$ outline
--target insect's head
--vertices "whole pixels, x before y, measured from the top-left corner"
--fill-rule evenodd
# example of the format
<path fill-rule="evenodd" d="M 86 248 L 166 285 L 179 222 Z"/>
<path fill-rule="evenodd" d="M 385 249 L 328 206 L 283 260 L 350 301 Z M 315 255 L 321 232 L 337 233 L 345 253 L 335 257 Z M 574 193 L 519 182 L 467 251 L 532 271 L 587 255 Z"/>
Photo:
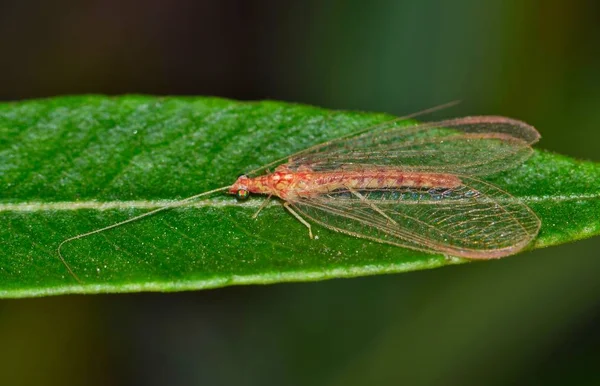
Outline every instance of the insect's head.
<path fill-rule="evenodd" d="M 248 187 L 249 178 L 246 174 L 241 174 L 238 178 L 234 184 L 229 188 L 229 193 L 235 195 L 237 199 L 242 200 L 247 200 L 250 194 Z"/>

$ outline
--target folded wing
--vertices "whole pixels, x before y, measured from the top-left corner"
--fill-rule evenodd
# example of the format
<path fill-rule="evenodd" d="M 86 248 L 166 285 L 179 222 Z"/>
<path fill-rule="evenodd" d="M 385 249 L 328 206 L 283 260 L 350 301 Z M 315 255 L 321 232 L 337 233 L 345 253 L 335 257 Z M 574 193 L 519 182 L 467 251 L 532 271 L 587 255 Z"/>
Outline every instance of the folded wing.
<path fill-rule="evenodd" d="M 452 189 L 429 189 L 403 188 L 354 191 L 350 189 L 341 189 L 330 193 L 299 199 L 290 203 L 303 216 L 330 229 L 359 237 L 427 252 L 434 252 L 474 259 L 493 259 L 516 253 L 530 242 L 538 233 L 540 222 L 536 215 L 524 204 L 500 189 L 476 178 L 462 176 L 462 186 Z"/>
<path fill-rule="evenodd" d="M 349 170 L 358 170 L 375 167 L 401 167 L 406 170 L 417 171 L 474 175 L 487 175 L 514 167 L 526 160 L 532 153 L 531 145 L 540 138 L 539 133 L 531 126 L 523 122 L 504 117 L 488 116 L 468 117 L 410 126 L 398 126 L 404 122 L 392 121 L 384 123 L 365 133 L 355 136 L 331 141 L 314 147 L 293 156 L 286 165 L 292 169 L 307 166 L 316 171 Z"/>

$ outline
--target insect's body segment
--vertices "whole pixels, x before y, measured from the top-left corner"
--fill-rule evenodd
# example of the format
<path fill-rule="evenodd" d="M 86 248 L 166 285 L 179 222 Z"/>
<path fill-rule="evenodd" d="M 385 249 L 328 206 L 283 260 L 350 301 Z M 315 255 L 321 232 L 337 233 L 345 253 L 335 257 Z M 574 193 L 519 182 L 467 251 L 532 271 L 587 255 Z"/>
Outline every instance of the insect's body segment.
<path fill-rule="evenodd" d="M 285 165 L 281 165 L 272 173 L 254 178 L 243 175 L 230 187 L 230 194 L 237 194 L 246 191 L 256 194 L 263 194 L 275 196 L 287 201 L 294 201 L 300 198 L 308 198 L 340 190 L 359 191 L 381 189 L 418 188 L 452 189 L 461 186 L 461 180 L 457 175 L 438 173 L 408 172 L 398 168 L 372 168 L 367 171 L 323 172 L 316 172 L 307 167 L 295 171 L 290 169 Z"/>

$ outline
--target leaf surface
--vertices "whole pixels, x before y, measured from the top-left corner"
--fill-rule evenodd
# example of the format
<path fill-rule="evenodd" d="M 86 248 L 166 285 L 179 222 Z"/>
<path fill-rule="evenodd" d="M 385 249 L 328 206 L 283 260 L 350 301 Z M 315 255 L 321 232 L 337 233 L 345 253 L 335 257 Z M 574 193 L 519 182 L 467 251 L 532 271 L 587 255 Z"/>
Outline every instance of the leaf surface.
<path fill-rule="evenodd" d="M 336 111 L 279 102 L 240 102 L 214 98 L 76 96 L 0 104 L 0 281 L 0 297 L 20 297 L 72 293 L 191 290 L 241 284 L 305 281 L 409 271 L 465 262 L 354 238 L 315 225 L 312 230 L 319 239 L 309 240 L 306 229 L 273 199 L 254 221 L 252 217 L 265 198 L 256 196 L 242 203 L 225 194 L 217 194 L 186 207 L 177 208 L 108 231 L 65 244 L 63 255 L 84 284 L 77 283 L 57 257 L 57 248 L 61 240 L 118 222 L 176 200 L 233 183 L 238 175 L 308 147 L 390 119 L 382 114 Z M 520 167 L 485 178 L 529 206 L 542 220 L 542 229 L 530 249 L 555 245 L 600 234 L 600 165 L 538 150 Z M 525 253 L 511 258 L 527 258 Z"/>

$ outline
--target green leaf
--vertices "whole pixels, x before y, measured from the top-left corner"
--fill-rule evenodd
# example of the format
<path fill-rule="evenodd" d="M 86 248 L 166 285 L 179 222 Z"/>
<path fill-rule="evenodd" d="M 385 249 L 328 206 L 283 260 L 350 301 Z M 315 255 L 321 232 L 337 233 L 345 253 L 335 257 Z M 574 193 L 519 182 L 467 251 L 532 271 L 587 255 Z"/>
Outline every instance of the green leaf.
<path fill-rule="evenodd" d="M 319 239 L 309 240 L 306 229 L 274 200 L 255 219 L 251 218 L 265 198 L 255 197 L 242 204 L 223 192 L 189 206 L 174 209 L 107 231 L 65 244 L 62 254 L 84 284 L 78 284 L 56 255 L 59 243 L 67 238 L 124 220 L 175 200 L 232 183 L 242 173 L 319 143 L 391 118 L 382 114 L 331 111 L 313 107 L 276 102 L 239 102 L 214 98 L 179 98 L 78 96 L 0 104 L 0 241 L 2 245 L 0 272 L 0 297 L 21 297 L 68 293 L 190 290 L 242 284 L 316 280 L 418 270 L 465 262 L 353 238 L 316 226 L 312 229 Z M 522 167 L 487 178 L 530 206 L 542 220 L 541 232 L 530 248 L 545 247 L 600 234 L 600 166 L 539 150 Z"/>

